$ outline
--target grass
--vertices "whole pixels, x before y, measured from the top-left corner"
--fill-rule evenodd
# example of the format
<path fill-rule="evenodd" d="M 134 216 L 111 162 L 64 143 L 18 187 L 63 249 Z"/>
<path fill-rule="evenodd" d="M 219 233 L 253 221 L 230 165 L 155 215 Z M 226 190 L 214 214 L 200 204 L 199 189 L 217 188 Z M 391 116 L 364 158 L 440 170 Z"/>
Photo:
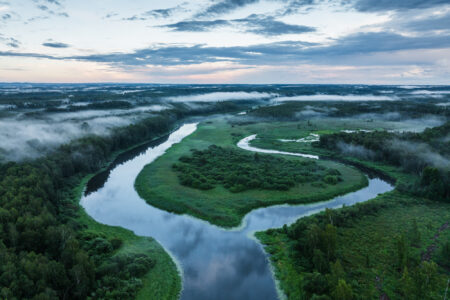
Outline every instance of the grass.
<path fill-rule="evenodd" d="M 155 266 L 146 274 L 141 279 L 143 284 L 137 295 L 136 299 L 160 299 L 165 300 L 178 299 L 181 289 L 181 280 L 179 272 L 176 265 L 170 256 L 157 241 L 150 237 L 145 237 L 137 236 L 131 231 L 121 227 L 104 225 L 97 222 L 89 216 L 80 205 L 78 215 L 76 220 L 84 229 L 87 233 L 93 233 L 97 236 L 101 236 L 107 239 L 118 238 L 123 241 L 122 245 L 113 255 L 130 254 L 145 254 L 156 262 Z M 93 174 L 85 176 L 81 181 L 80 184 L 73 189 L 73 201 L 78 205 L 85 186 Z"/>
<path fill-rule="evenodd" d="M 268 130 L 278 130 L 283 123 L 264 123 L 239 126 L 230 124 L 225 119 L 217 118 L 212 121 L 201 123 L 196 132 L 186 138 L 180 143 L 172 146 L 167 153 L 145 167 L 136 179 L 135 187 L 141 197 L 152 205 L 165 210 L 181 214 L 189 214 L 219 226 L 228 227 L 238 226 L 246 214 L 253 209 L 261 207 L 284 203 L 306 203 L 329 199 L 358 189 L 367 185 L 367 178 L 357 170 L 339 163 L 328 161 L 318 161 L 325 167 L 338 169 L 342 175 L 343 181 L 335 185 L 329 185 L 324 188 L 315 186 L 309 183 L 300 184 L 286 191 L 250 190 L 238 193 L 233 193 L 227 190 L 222 186 L 217 186 L 212 190 L 203 191 L 180 185 L 177 174 L 171 167 L 182 155 L 189 154 L 191 149 L 202 150 L 213 144 L 224 147 L 228 147 L 242 151 L 235 144 L 243 137 L 256 133 L 263 129 Z M 285 159 L 300 160 L 304 159 L 285 155 Z"/>
<path fill-rule="evenodd" d="M 254 129 L 258 134 L 258 138 L 252 141 L 252 146 L 265 149 L 272 149 L 289 152 L 298 152 L 322 156 L 344 161 L 347 164 L 352 164 L 369 168 L 387 176 L 391 181 L 410 182 L 414 179 L 413 175 L 403 172 L 397 167 L 378 162 L 366 161 L 353 157 L 346 157 L 334 152 L 324 149 L 312 146 L 311 143 L 287 142 L 282 142 L 278 139 L 297 139 L 308 136 L 311 133 L 320 134 L 329 134 L 346 130 L 355 130 L 359 129 L 370 130 L 376 129 L 380 130 L 394 128 L 390 123 L 371 122 L 355 121 L 354 123 L 346 121 L 341 121 L 333 119 L 324 119 L 323 122 L 312 122 L 313 125 L 309 125 L 307 121 L 279 123 L 277 130 L 272 130 L 257 125 L 253 125 Z M 334 129 L 326 129 L 329 126 Z"/>

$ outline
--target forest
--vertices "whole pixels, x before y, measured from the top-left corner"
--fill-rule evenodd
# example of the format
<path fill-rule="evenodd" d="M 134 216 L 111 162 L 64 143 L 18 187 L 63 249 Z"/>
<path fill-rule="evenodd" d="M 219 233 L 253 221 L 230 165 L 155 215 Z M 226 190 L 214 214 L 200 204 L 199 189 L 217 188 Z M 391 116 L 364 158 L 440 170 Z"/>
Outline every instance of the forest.
<path fill-rule="evenodd" d="M 450 116 L 449 110 L 445 107 L 435 105 L 431 102 L 405 100 L 400 101 L 390 101 L 362 102 L 353 103 L 347 102 L 338 102 L 334 101 L 328 102 L 324 101 L 318 102 L 287 102 L 272 106 L 262 106 L 249 111 L 249 115 L 261 118 L 275 120 L 285 120 L 312 119 L 321 117 L 352 118 L 359 118 L 368 121 L 373 121 L 374 119 L 393 120 L 398 120 L 410 118 L 419 118 L 432 115 L 446 117 Z"/>
<path fill-rule="evenodd" d="M 0 267 L 1 299 L 64 299 L 83 299 L 92 294 L 99 298 L 106 297 L 120 299 L 133 297 L 141 284 L 139 278 L 154 266 L 155 262 L 144 255 L 138 256 L 113 256 L 116 250 L 121 247 L 122 241 L 116 238 L 108 239 L 87 233 L 74 221 L 79 209 L 78 204 L 71 201 L 70 190 L 84 174 L 92 173 L 104 165 L 107 159 L 114 151 L 131 146 L 140 141 L 164 134 L 172 128 L 173 124 L 169 117 L 155 117 L 142 123 L 118 130 L 112 138 L 88 137 L 63 146 L 50 156 L 27 163 L 8 163 L 0 166 L 0 256 L 2 263 Z"/>
<path fill-rule="evenodd" d="M 124 241 L 119 238 L 104 235 L 88 229 L 77 220 L 82 213 L 73 191 L 85 176 L 96 172 L 105 166 L 116 153 L 146 141 L 157 138 L 168 133 L 176 127 L 180 119 L 193 115 L 199 115 L 237 109 L 233 104 L 221 103 L 194 110 L 186 108 L 169 110 L 131 125 L 114 129 L 113 133 L 107 136 L 87 136 L 63 145 L 53 151 L 50 155 L 33 160 L 21 162 L 8 162 L 0 165 L 0 262 L 0 299 L 85 299 L 89 297 L 97 298 L 120 299 L 134 298 L 142 285 L 141 277 L 158 263 L 145 254 L 118 253 Z"/>
<path fill-rule="evenodd" d="M 317 215 L 300 219 L 292 226 L 257 233 L 257 237 L 266 245 L 266 251 L 272 254 L 271 258 L 276 268 L 277 277 L 281 280 L 282 287 L 289 299 L 374 299 L 384 294 L 391 299 L 439 299 L 445 290 L 446 280 L 445 271 L 441 268 L 447 268 L 450 263 L 448 233 L 442 232 L 448 224 L 448 210 L 420 198 L 412 198 L 397 192 L 391 192 L 368 202 L 336 210 L 328 210 Z M 425 246 L 437 233 L 446 234 L 438 240 L 440 247 L 433 253 Z"/>
<path fill-rule="evenodd" d="M 313 216 L 299 219 L 292 225 L 277 229 L 271 229 L 256 234 L 271 255 L 276 276 L 289 299 L 374 299 L 380 297 L 392 299 L 439 299 L 443 297 L 447 282 L 450 253 L 449 210 L 449 143 L 448 138 L 450 126 L 448 122 L 443 125 L 418 132 L 359 131 L 353 132 L 338 132 L 321 135 L 320 141 L 312 143 L 312 151 L 316 149 L 327 158 L 352 163 L 362 168 L 375 168 L 397 181 L 395 190 L 363 203 L 334 210 L 329 210 Z"/>
<path fill-rule="evenodd" d="M 313 143 L 314 146 L 330 150 L 339 149 L 344 156 L 347 155 L 361 159 L 371 160 L 399 167 L 406 172 L 411 173 L 417 176 L 417 180 L 398 187 L 405 191 L 413 192 L 418 195 L 440 200 L 441 201 L 450 202 L 450 166 L 448 162 L 445 158 L 450 156 L 450 141 L 446 138 L 450 132 L 450 121 L 441 126 L 427 129 L 420 133 L 407 132 L 403 133 L 397 133 L 382 131 L 348 133 L 342 132 L 322 136 L 319 142 Z"/>
<path fill-rule="evenodd" d="M 206 190 L 214 188 L 216 184 L 221 184 L 227 189 L 234 193 L 252 189 L 279 190 L 287 190 L 299 183 L 312 182 L 332 184 L 336 184 L 341 181 L 340 172 L 335 169 L 327 169 L 311 160 L 290 160 L 270 155 L 264 155 L 256 153 L 252 155 L 244 153 L 242 151 L 220 147 L 215 145 L 211 145 L 205 150 L 200 151 L 193 149 L 190 156 L 183 155 L 179 158 L 179 162 L 172 165 L 177 172 L 181 184 L 198 189 Z"/>

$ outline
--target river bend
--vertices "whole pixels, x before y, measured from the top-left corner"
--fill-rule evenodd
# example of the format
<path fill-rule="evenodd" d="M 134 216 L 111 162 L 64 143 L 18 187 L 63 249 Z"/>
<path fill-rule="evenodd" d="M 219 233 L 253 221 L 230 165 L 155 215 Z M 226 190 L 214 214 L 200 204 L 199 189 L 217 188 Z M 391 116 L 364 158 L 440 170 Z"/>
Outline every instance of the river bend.
<path fill-rule="evenodd" d="M 151 206 L 138 196 L 133 183 L 143 167 L 165 153 L 174 144 L 196 131 L 197 124 L 185 124 L 158 145 L 153 145 L 140 154 L 109 170 L 109 175 L 97 190 L 88 191 L 81 199 L 81 204 L 92 218 L 101 223 L 114 226 L 119 226 L 131 230 L 137 235 L 153 237 L 160 242 L 165 249 L 169 251 L 181 266 L 183 278 L 183 290 L 180 298 L 197 300 L 206 299 L 277 299 L 277 292 L 267 257 L 261 245 L 252 236 L 252 232 L 280 227 L 285 224 L 290 224 L 300 217 L 319 212 L 327 208 L 336 208 L 368 200 L 393 188 L 390 184 L 380 179 L 369 179 L 369 185 L 361 190 L 323 202 L 305 205 L 278 205 L 254 210 L 247 214 L 241 227 L 231 230 L 226 230 L 189 216 L 170 213 Z M 248 144 L 256 136 L 250 136 L 240 142 L 239 146 L 247 150 L 267 153 L 290 154 L 272 150 L 265 150 L 252 147 Z M 293 154 L 313 158 L 308 155 Z"/>

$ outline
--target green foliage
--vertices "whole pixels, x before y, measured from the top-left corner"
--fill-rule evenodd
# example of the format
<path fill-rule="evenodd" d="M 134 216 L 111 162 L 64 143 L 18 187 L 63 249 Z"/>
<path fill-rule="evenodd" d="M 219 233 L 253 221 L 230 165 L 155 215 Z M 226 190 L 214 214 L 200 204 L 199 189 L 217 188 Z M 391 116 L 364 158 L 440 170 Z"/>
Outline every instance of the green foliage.
<path fill-rule="evenodd" d="M 297 113 L 306 110 L 313 111 L 320 115 L 326 114 L 330 117 L 352 117 L 359 114 L 388 114 L 394 112 L 400 113 L 406 118 L 417 118 L 424 117 L 431 114 L 449 116 L 449 111 L 444 107 L 440 107 L 420 101 L 407 101 L 402 99 L 401 101 L 392 101 L 382 102 L 376 101 L 375 103 L 365 102 L 352 103 L 346 102 L 329 102 L 323 101 L 312 104 L 308 101 L 300 102 L 288 102 L 273 106 L 264 106 L 251 110 L 249 114 L 255 116 L 272 120 L 297 120 L 302 117 Z M 309 125 L 313 122 L 308 121 Z M 367 121 L 371 121 L 369 118 Z"/>
<path fill-rule="evenodd" d="M 311 160 L 307 161 L 291 160 L 278 157 L 271 155 L 248 154 L 242 151 L 212 145 L 207 149 L 202 151 L 192 150 L 192 156 L 181 156 L 178 163 L 174 164 L 173 168 L 177 171 L 181 184 L 191 187 L 204 190 L 212 189 L 219 184 L 223 185 L 227 189 L 234 193 L 252 189 L 279 190 L 287 190 L 299 183 L 318 181 L 322 178 L 324 182 L 334 185 L 343 180 L 337 175 L 329 175 L 332 174 L 339 174 L 338 170 L 326 169 L 315 162 Z"/>
<path fill-rule="evenodd" d="M 400 187 L 403 191 L 430 198 L 434 200 L 450 202 L 450 171 L 449 167 L 450 155 L 450 142 L 446 139 L 441 138 L 450 134 L 450 122 L 441 126 L 425 130 L 423 133 L 414 133 L 408 132 L 400 133 L 396 133 L 384 131 L 345 133 L 343 132 L 325 135 L 321 136 L 320 142 L 313 144 L 321 148 L 333 151 L 340 148 L 343 155 L 356 156 L 363 159 L 376 161 L 400 167 L 407 172 L 419 176 L 420 179 L 405 186 Z M 357 147 L 358 151 L 348 152 L 349 147 Z"/>
<path fill-rule="evenodd" d="M 87 137 L 70 143 L 61 147 L 50 156 L 32 162 L 0 164 L 0 299 L 85 299 L 92 294 L 96 298 L 106 298 L 125 299 L 134 298 L 142 285 L 141 278 L 155 266 L 155 262 L 146 254 L 124 256 L 116 254 L 123 244 L 123 240 L 119 238 L 108 238 L 100 234 L 84 229 L 78 221 L 78 203 L 72 203 L 72 190 L 83 175 L 99 170 L 115 152 L 147 139 L 154 138 L 170 130 L 173 125 L 173 116 L 155 117 L 127 127 L 118 129 L 110 137 Z"/>
<path fill-rule="evenodd" d="M 333 294 L 333 298 L 337 300 L 351 300 L 354 298 L 352 288 L 342 279 L 340 279 L 335 289 L 332 294 Z"/>
<path fill-rule="evenodd" d="M 335 210 L 328 210 L 313 216 L 302 218 L 285 229 L 273 229 L 265 232 L 257 233 L 257 237 L 265 244 L 275 268 L 275 273 L 289 299 L 299 299 L 298 294 L 303 299 L 326 296 L 335 299 L 377 299 L 385 293 L 391 299 L 437 299 L 443 295 L 448 275 L 444 261 L 448 261 L 450 231 L 446 225 L 450 216 L 448 204 L 436 202 L 427 202 L 422 198 L 415 198 L 395 191 L 383 195 L 367 202 Z M 321 291 L 314 283 L 324 276 L 327 280 L 326 289 Z M 295 286 L 294 275 L 303 279 L 303 285 Z M 327 249 L 334 249 L 331 253 L 327 258 Z"/>
<path fill-rule="evenodd" d="M 448 268 L 450 267 L 450 241 L 445 241 L 440 250 L 439 253 L 438 259 L 439 263 Z"/>

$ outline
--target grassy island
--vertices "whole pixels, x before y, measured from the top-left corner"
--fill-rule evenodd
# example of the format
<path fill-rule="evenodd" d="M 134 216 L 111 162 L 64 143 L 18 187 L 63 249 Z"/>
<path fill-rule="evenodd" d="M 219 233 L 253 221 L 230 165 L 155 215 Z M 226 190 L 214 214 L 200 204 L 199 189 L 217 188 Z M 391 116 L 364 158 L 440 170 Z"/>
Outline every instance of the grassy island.
<path fill-rule="evenodd" d="M 172 212 L 191 215 L 220 226 L 229 227 L 238 226 L 245 215 L 255 208 L 285 203 L 298 204 L 330 199 L 336 196 L 356 190 L 367 185 L 367 178 L 356 169 L 339 163 L 328 161 L 315 161 L 299 157 L 258 154 L 256 158 L 261 161 L 255 161 L 255 154 L 238 148 L 236 144 L 239 140 L 251 134 L 258 133 L 263 129 L 278 129 L 279 123 L 244 124 L 236 125 L 219 118 L 199 124 L 197 131 L 178 144 L 172 146 L 166 153 L 151 164 L 146 166 L 136 179 L 135 186 L 140 196 L 153 206 Z M 271 172 L 277 174 L 272 181 L 263 183 L 264 173 L 263 169 L 271 165 L 285 166 L 283 168 L 271 167 Z M 244 159 L 244 163 L 239 163 L 230 158 L 235 155 Z M 292 166 L 300 166 L 299 170 L 292 173 Z M 202 167 L 198 160 L 204 162 L 206 167 Z M 211 158 L 216 158 L 206 161 L 201 158 Z M 282 177 L 287 172 L 290 176 Z M 237 171 L 244 168 L 245 172 Z M 262 162 L 267 162 L 267 166 Z"/>

